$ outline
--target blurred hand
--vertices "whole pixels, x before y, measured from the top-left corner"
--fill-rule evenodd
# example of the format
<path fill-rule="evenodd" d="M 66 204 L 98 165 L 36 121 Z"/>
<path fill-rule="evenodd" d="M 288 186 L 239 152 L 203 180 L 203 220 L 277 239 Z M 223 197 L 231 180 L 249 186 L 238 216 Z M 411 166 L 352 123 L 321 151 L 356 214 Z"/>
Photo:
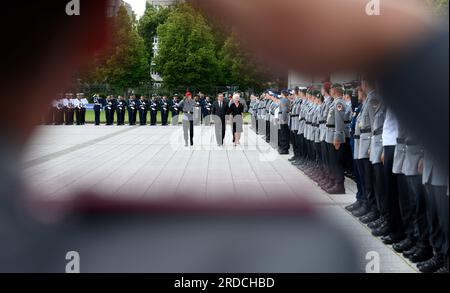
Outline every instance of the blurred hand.
<path fill-rule="evenodd" d="M 334 145 L 335 149 L 338 150 L 340 149 L 340 142 L 336 141 L 335 140 Z"/>
<path fill-rule="evenodd" d="M 424 163 L 423 159 L 420 159 L 418 165 L 418 170 L 419 174 L 423 174 L 424 164 Z"/>
<path fill-rule="evenodd" d="M 381 158 L 380 158 L 383 165 L 384 165 L 384 151 L 381 155 Z"/>

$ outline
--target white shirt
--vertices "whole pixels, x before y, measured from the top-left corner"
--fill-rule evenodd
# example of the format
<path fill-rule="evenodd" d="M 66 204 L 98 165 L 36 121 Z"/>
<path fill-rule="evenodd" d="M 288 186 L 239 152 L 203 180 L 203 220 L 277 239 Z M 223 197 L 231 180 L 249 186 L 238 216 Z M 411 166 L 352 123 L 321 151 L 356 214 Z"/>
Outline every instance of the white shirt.
<path fill-rule="evenodd" d="M 383 146 L 394 146 L 397 144 L 398 130 L 398 122 L 395 116 L 389 108 L 386 113 L 385 122 L 384 122 L 382 138 L 383 144 Z"/>

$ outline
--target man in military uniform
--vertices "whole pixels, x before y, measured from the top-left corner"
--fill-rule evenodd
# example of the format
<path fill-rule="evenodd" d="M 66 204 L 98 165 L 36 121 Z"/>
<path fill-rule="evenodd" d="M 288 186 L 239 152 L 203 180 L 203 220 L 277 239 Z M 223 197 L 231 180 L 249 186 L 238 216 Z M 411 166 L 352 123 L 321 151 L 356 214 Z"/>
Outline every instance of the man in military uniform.
<path fill-rule="evenodd" d="M 78 103 L 79 110 L 80 125 L 85 125 L 86 119 L 86 110 L 88 102 L 86 98 L 84 97 L 84 93 L 79 93 L 78 95 L 77 93 L 79 104 Z M 77 123 L 78 125 L 78 120 Z"/>
<path fill-rule="evenodd" d="M 81 103 L 79 93 L 77 93 L 76 96 L 77 97 L 73 99 L 74 113 L 75 113 L 76 125 L 81 125 Z"/>
<path fill-rule="evenodd" d="M 210 126 L 211 122 L 211 118 L 212 106 L 211 100 L 209 96 L 206 96 L 204 101 L 203 103 L 203 107 L 202 114 L 204 125 L 209 126 Z"/>
<path fill-rule="evenodd" d="M 296 137 L 298 133 L 299 116 L 299 112 L 301 104 L 301 99 L 299 93 L 299 89 L 300 88 L 296 87 L 293 93 L 293 99 L 291 103 L 291 108 L 289 125 L 290 131 L 290 139 L 293 149 L 294 156 L 287 160 L 294 164 L 298 161 L 300 157 L 299 150 L 298 139 L 297 141 Z"/>
<path fill-rule="evenodd" d="M 114 121 L 114 104 L 112 98 L 111 94 L 109 97 L 108 95 L 104 108 L 106 123 L 106 125 L 110 126 L 113 125 Z"/>
<path fill-rule="evenodd" d="M 343 168 L 343 156 L 344 146 L 346 142 L 345 133 L 345 120 L 346 106 L 343 97 L 343 87 L 339 84 L 334 84 L 331 90 L 331 94 L 334 100 L 328 114 L 327 127 L 334 130 L 333 133 L 333 141 L 331 149 L 330 164 L 332 168 L 332 173 L 333 184 L 326 191 L 330 194 L 345 194 L 344 180 L 345 180 Z"/>
<path fill-rule="evenodd" d="M 266 104 L 268 101 L 266 95 L 266 93 L 263 93 L 261 97 L 260 101 L 258 105 L 258 134 L 265 136 L 266 134 Z"/>
<path fill-rule="evenodd" d="M 297 143 L 299 148 L 300 158 L 296 163 L 298 169 L 302 170 L 306 162 L 306 148 L 304 135 L 306 122 L 305 120 L 306 110 L 308 102 L 306 95 L 308 89 L 304 88 L 299 91 L 301 100 L 300 104 L 299 117 L 299 122 L 298 127 L 297 138 L 295 138 L 299 141 Z"/>
<path fill-rule="evenodd" d="M 267 143 L 270 143 L 271 139 L 271 108 L 273 101 L 270 93 L 267 93 L 266 97 L 267 101 L 265 105 L 265 123 L 266 127 L 265 132 L 265 139 Z"/>
<path fill-rule="evenodd" d="M 168 124 L 169 108 L 169 101 L 168 101 L 166 96 L 163 96 L 159 104 L 160 104 L 161 118 L 162 125 L 165 126 Z"/>
<path fill-rule="evenodd" d="M 180 109 L 179 105 L 178 96 L 175 95 L 173 98 L 171 104 L 170 102 L 170 106 L 172 117 L 172 126 L 177 126 L 179 122 L 179 117 Z"/>
<path fill-rule="evenodd" d="M 117 125 L 120 126 L 124 125 L 125 123 L 125 117 L 126 109 L 127 105 L 125 100 L 123 96 L 119 96 L 118 99 L 116 107 L 117 117 Z"/>
<path fill-rule="evenodd" d="M 139 108 L 139 115 L 140 125 L 143 126 L 147 125 L 148 104 L 148 103 L 145 96 L 141 96 L 139 102 L 138 106 Z"/>
<path fill-rule="evenodd" d="M 256 124 L 257 118 L 256 120 L 257 109 L 256 111 L 257 104 L 258 102 L 257 97 L 252 94 L 250 97 L 249 113 L 251 118 L 251 128 L 256 132 L 257 132 L 257 128 Z"/>
<path fill-rule="evenodd" d="M 72 93 L 69 93 L 67 98 L 68 98 L 67 110 L 66 125 L 73 125 L 74 123 L 74 104 L 75 100 Z"/>
<path fill-rule="evenodd" d="M 191 92 L 187 92 L 184 99 L 180 102 L 180 108 L 182 109 L 183 113 L 182 119 L 184 136 L 185 144 L 186 147 L 190 144 L 192 147 L 194 143 L 193 139 L 194 137 L 194 110 L 196 103 L 192 98 Z"/>
<path fill-rule="evenodd" d="M 289 154 L 289 150 L 290 146 L 289 142 L 290 138 L 289 124 L 290 116 L 290 100 L 288 99 L 289 93 L 287 90 L 281 91 L 281 98 L 279 101 L 279 109 L 278 118 L 280 130 L 280 134 L 279 139 L 280 142 L 278 152 L 283 155 Z"/>
<path fill-rule="evenodd" d="M 158 123 L 157 122 L 158 102 L 155 95 L 153 95 L 151 99 L 149 107 L 150 111 L 150 125 L 154 126 Z"/>
<path fill-rule="evenodd" d="M 135 95 L 131 95 L 128 101 L 127 109 L 128 113 L 129 125 L 132 126 L 136 125 L 137 111 L 137 104 Z"/>
<path fill-rule="evenodd" d="M 326 140 L 327 134 L 328 129 L 326 125 L 328 115 L 330 107 L 333 101 L 333 99 L 330 94 L 331 86 L 331 82 L 323 82 L 321 89 L 321 94 L 323 97 L 323 101 L 322 108 L 319 120 L 319 126 L 320 136 L 319 138 L 321 146 L 321 154 L 323 169 L 321 178 L 317 181 L 320 187 L 327 186 L 330 182 L 331 173 L 330 156 L 329 154 L 330 150 Z"/>
<path fill-rule="evenodd" d="M 95 118 L 95 125 L 98 126 L 100 125 L 100 118 L 101 110 L 103 107 L 103 99 L 101 99 L 98 93 L 93 96 L 93 106 Z"/>

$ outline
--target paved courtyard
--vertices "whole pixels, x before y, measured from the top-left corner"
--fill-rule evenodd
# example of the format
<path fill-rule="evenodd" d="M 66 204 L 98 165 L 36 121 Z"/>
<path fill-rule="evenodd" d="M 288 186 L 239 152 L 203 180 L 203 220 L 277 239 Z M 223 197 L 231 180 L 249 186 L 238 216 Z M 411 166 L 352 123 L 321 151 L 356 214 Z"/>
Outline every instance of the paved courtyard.
<path fill-rule="evenodd" d="M 226 143 L 224 147 L 216 146 L 213 127 L 195 127 L 195 147 L 185 147 L 182 138 L 182 131 L 180 127 L 159 127 L 99 126 L 87 125 L 85 126 L 42 126 L 37 129 L 35 137 L 29 146 L 23 161 L 24 171 L 31 189 L 41 196 L 56 198 L 68 197 L 79 192 L 91 191 L 109 196 L 139 198 L 190 196 L 207 201 L 221 200 L 227 197 L 236 197 L 247 200 L 267 200 L 275 197 L 298 198 L 303 197 L 315 204 L 324 217 L 328 218 L 346 231 L 360 249 L 361 263 L 366 264 L 365 256 L 368 251 L 379 252 L 381 272 L 416 272 L 415 267 L 371 234 L 369 230 L 346 211 L 343 206 L 353 202 L 356 186 L 352 181 L 347 180 L 346 185 L 347 194 L 330 196 L 324 192 L 312 181 L 287 161 L 290 156 L 280 156 L 264 141 L 246 126 L 240 146 L 234 148 L 231 142 L 231 129 L 227 130 Z"/>

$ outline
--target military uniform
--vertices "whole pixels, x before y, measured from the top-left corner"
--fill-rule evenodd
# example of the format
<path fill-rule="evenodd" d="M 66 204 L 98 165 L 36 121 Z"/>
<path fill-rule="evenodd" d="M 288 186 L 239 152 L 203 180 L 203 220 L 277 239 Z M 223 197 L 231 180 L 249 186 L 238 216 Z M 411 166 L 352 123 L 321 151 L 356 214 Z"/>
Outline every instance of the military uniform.
<path fill-rule="evenodd" d="M 114 103 L 112 99 L 110 98 L 106 100 L 106 102 L 104 108 L 105 115 L 106 125 L 110 126 L 113 125 L 114 121 Z"/>
<path fill-rule="evenodd" d="M 166 126 L 168 123 L 169 109 L 169 105 L 168 101 L 164 96 L 163 98 L 160 102 L 161 116 L 161 122 L 163 126 Z"/>
<path fill-rule="evenodd" d="M 278 152 L 281 154 L 289 154 L 289 150 L 290 146 L 289 142 L 290 138 L 289 124 L 290 116 L 290 102 L 287 97 L 282 97 L 279 102 L 279 107 L 278 120 L 280 131 L 279 140 L 280 142 Z"/>
<path fill-rule="evenodd" d="M 189 100 L 185 99 L 184 100 L 180 102 L 180 108 L 182 109 L 183 113 L 182 119 L 183 129 L 184 134 L 185 146 L 188 146 L 189 141 L 192 147 L 194 143 L 194 141 L 193 143 L 194 131 L 194 112 L 196 104 L 196 103 L 193 99 Z"/>
<path fill-rule="evenodd" d="M 126 101 L 123 99 L 119 99 L 116 106 L 117 118 L 117 125 L 120 126 L 125 124 L 125 114 L 127 106 Z"/>
<path fill-rule="evenodd" d="M 103 107 L 103 101 L 98 95 L 94 95 L 93 99 L 95 120 L 95 124 L 96 126 L 100 125 L 100 118 L 101 110 Z"/>
<path fill-rule="evenodd" d="M 197 99 L 198 100 L 194 100 L 193 118 L 194 124 L 195 125 L 197 126 L 201 124 L 202 118 L 202 110 L 201 101 Z"/>
<path fill-rule="evenodd" d="M 154 98 L 151 99 L 149 107 L 150 113 L 150 123 L 153 127 L 154 126 L 157 124 L 157 120 L 158 104 L 156 99 Z"/>
<path fill-rule="evenodd" d="M 145 99 L 141 98 L 138 105 L 139 109 L 139 115 L 140 125 L 142 126 L 147 125 L 148 104 L 148 103 Z"/>
<path fill-rule="evenodd" d="M 138 109 L 136 101 L 134 97 L 131 97 L 128 102 L 127 108 L 128 112 L 129 125 L 131 126 L 136 125 L 137 111 Z"/>
<path fill-rule="evenodd" d="M 289 160 L 295 164 L 300 158 L 300 153 L 298 141 L 297 136 L 298 136 L 299 120 L 299 114 L 301 106 L 301 99 L 298 95 L 296 97 L 292 103 L 290 117 L 290 129 L 291 141 L 293 148 L 294 156 Z"/>

